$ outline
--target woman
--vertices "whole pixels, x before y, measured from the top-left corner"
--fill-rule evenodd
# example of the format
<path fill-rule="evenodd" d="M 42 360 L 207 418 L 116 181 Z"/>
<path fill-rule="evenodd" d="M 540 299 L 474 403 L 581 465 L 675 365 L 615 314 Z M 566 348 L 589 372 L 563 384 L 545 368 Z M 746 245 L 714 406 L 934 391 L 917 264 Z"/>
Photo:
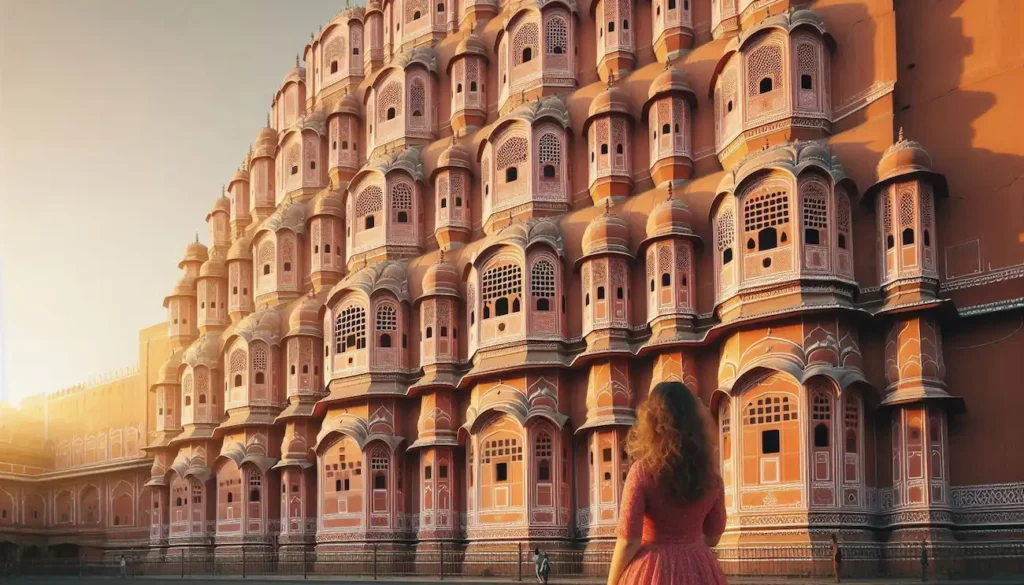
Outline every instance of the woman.
<path fill-rule="evenodd" d="M 637 423 L 629 434 L 628 451 L 634 463 L 626 479 L 617 532 L 618 537 L 609 572 L 608 585 L 724 585 L 726 581 L 710 547 L 717 544 L 725 528 L 724 485 L 721 478 L 712 470 L 711 425 L 706 409 L 683 384 L 676 382 L 659 383 L 639 410 Z"/>

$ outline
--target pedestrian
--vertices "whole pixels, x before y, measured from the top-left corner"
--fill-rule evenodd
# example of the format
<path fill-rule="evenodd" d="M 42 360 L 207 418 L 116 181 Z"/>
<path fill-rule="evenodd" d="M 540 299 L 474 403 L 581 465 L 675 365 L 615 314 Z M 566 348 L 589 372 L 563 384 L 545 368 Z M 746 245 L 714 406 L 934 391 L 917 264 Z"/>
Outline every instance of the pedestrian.
<path fill-rule="evenodd" d="M 539 584 L 544 582 L 541 572 L 541 568 L 543 560 L 540 549 L 535 547 L 532 560 L 535 565 L 535 572 Z"/>
<path fill-rule="evenodd" d="M 921 556 L 920 560 L 921 564 L 921 582 L 927 581 L 928 568 L 929 564 L 929 558 L 927 546 L 927 538 L 923 537 L 921 541 Z"/>
<path fill-rule="evenodd" d="M 120 565 L 121 577 L 127 579 L 127 563 L 126 558 L 123 553 L 120 558 Z"/>
<path fill-rule="evenodd" d="M 718 544 L 726 525 L 723 479 L 713 470 L 712 451 L 714 427 L 709 411 L 683 383 L 664 382 L 656 385 L 640 408 L 627 442 L 627 450 L 633 464 L 627 475 L 622 497 L 616 543 L 607 580 L 607 585 L 726 585 L 726 580 L 711 547 Z"/>
<path fill-rule="evenodd" d="M 841 550 L 835 533 L 831 533 L 831 544 L 832 558 L 835 582 L 840 583 L 842 556 Z"/>
<path fill-rule="evenodd" d="M 548 583 L 548 576 L 550 572 L 551 567 L 549 558 L 546 552 L 542 553 L 542 557 L 541 564 L 539 569 L 539 573 L 541 578 L 541 582 L 545 585 Z"/>

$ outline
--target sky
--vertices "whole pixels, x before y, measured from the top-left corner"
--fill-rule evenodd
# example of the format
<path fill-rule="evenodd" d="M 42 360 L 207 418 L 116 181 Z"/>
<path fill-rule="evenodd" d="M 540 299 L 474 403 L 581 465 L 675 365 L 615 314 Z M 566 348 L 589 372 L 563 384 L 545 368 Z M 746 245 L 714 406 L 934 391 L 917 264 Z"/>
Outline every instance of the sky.
<path fill-rule="evenodd" d="M 310 36 L 346 5 L 343 0 L 268 1 L 264 0 L 0 0 L 0 399 L 17 402 L 28 395 L 59 390 L 101 374 L 138 363 L 138 330 L 166 319 L 162 301 L 181 274 L 176 265 L 196 233 L 208 244 L 205 217 L 264 124 L 271 98 Z"/>

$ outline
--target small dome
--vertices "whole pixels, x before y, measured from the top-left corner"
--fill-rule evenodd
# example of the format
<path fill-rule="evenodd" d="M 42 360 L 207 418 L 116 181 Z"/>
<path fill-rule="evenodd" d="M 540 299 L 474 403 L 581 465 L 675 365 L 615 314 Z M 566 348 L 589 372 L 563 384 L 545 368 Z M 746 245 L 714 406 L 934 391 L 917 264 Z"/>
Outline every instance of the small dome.
<path fill-rule="evenodd" d="M 361 116 L 361 105 L 359 99 L 354 95 L 350 93 L 346 92 L 340 100 L 338 100 L 330 110 L 330 115 L 343 114 L 347 114 L 359 117 Z"/>
<path fill-rule="evenodd" d="M 185 254 L 182 260 L 179 264 L 181 268 L 185 262 L 204 262 L 209 259 L 208 252 L 206 246 L 199 242 L 197 237 L 196 241 L 189 244 L 186 248 Z"/>
<path fill-rule="evenodd" d="M 211 215 L 216 212 L 222 212 L 230 214 L 231 208 L 231 204 L 230 199 L 223 195 L 217 198 L 210 212 Z"/>
<path fill-rule="evenodd" d="M 487 58 L 487 46 L 483 38 L 476 34 L 475 29 L 459 42 L 456 48 L 455 56 L 471 55 L 476 55 Z"/>
<path fill-rule="evenodd" d="M 459 296 L 459 284 L 460 282 L 458 270 L 451 264 L 444 260 L 444 251 L 442 250 L 437 261 L 428 268 L 422 279 L 423 292 L 423 296 L 434 295 Z"/>
<path fill-rule="evenodd" d="M 633 109 L 629 95 L 626 91 L 610 84 L 609 87 L 597 95 L 591 103 L 589 108 L 588 115 L 591 118 L 601 114 L 616 113 L 623 114 L 632 118 L 632 113 Z"/>
<path fill-rule="evenodd" d="M 158 371 L 158 375 L 155 384 L 160 385 L 168 384 L 172 385 L 176 385 L 180 383 L 178 376 L 178 371 L 181 364 L 181 353 L 175 352 L 169 357 L 167 361 L 162 364 Z"/>
<path fill-rule="evenodd" d="M 234 241 L 227 252 L 226 261 L 245 260 L 252 261 L 252 241 L 251 237 L 243 235 Z"/>
<path fill-rule="evenodd" d="M 930 155 L 919 142 L 904 139 L 902 128 L 900 128 L 898 141 L 887 149 L 877 166 L 876 170 L 879 182 L 901 175 L 918 172 L 934 172 Z"/>
<path fill-rule="evenodd" d="M 195 278 L 185 275 L 180 278 L 175 284 L 172 290 L 171 296 L 196 296 L 196 287 Z"/>
<path fill-rule="evenodd" d="M 648 99 L 643 108 L 643 116 L 645 120 L 649 110 L 656 98 L 668 95 L 679 95 L 688 101 L 692 106 L 696 106 L 696 94 L 688 84 L 684 71 L 679 68 L 667 66 L 665 70 L 654 78 L 649 88 Z"/>
<path fill-rule="evenodd" d="M 311 216 L 324 215 L 330 215 L 342 218 L 345 216 L 345 212 L 344 199 L 341 191 L 335 191 L 329 190 L 316 199 Z"/>
<path fill-rule="evenodd" d="M 365 11 L 365 15 L 369 15 L 370 12 L 382 12 L 382 6 L 380 0 L 368 0 Z"/>
<path fill-rule="evenodd" d="M 228 273 L 220 254 L 216 253 L 216 249 L 211 255 L 211 258 L 204 263 L 200 268 L 199 275 L 200 278 L 217 278 L 228 279 Z"/>
<path fill-rule="evenodd" d="M 288 326 L 288 336 L 304 335 L 308 336 L 323 337 L 323 325 L 319 315 L 319 310 L 323 307 L 323 303 L 316 296 L 307 296 L 290 312 Z"/>
<path fill-rule="evenodd" d="M 649 88 L 648 96 L 651 100 L 659 94 L 671 92 L 681 92 L 689 94 L 691 96 L 695 96 L 694 92 L 687 82 L 685 73 L 682 69 L 674 67 L 670 67 L 654 78 Z"/>
<path fill-rule="evenodd" d="M 220 338 L 219 334 L 204 333 L 197 339 L 185 350 L 182 361 L 188 365 L 194 367 L 202 365 L 214 370 L 219 363 Z"/>
<path fill-rule="evenodd" d="M 603 213 L 597 216 L 589 223 L 582 237 L 582 248 L 584 256 L 588 256 L 601 253 L 611 253 L 631 255 L 629 249 L 629 232 L 628 225 L 624 219 L 617 215 L 611 214 L 608 205 Z"/>
<path fill-rule="evenodd" d="M 671 196 L 671 183 L 669 189 L 669 198 L 658 204 L 652 209 L 647 222 L 646 229 L 648 239 L 652 238 L 672 235 L 687 236 L 695 236 L 692 227 L 692 214 L 685 202 L 680 199 Z"/>
<path fill-rule="evenodd" d="M 472 169 L 472 157 L 453 137 L 452 142 L 439 156 L 436 171 L 446 167 L 456 167 L 468 169 Z"/>
<path fill-rule="evenodd" d="M 249 182 L 249 175 L 248 171 L 243 168 L 240 168 L 234 173 L 231 179 L 229 184 L 238 181 Z"/>
<path fill-rule="evenodd" d="M 296 64 L 286 75 L 281 85 L 284 86 L 290 82 L 305 83 L 306 73 L 306 69 L 300 65 L 299 58 L 300 57 L 296 56 Z"/>
<path fill-rule="evenodd" d="M 278 139 L 278 132 L 274 128 L 270 127 L 270 119 L 268 114 L 266 127 L 262 128 L 257 136 L 250 164 L 252 163 L 252 158 L 261 157 L 274 157 L 276 151 Z"/>

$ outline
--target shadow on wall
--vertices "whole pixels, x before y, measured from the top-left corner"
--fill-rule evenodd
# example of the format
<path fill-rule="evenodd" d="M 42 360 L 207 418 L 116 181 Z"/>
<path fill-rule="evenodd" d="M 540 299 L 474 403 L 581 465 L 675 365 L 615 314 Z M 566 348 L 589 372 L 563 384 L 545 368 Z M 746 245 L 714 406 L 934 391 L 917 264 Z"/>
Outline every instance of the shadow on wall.
<path fill-rule="evenodd" d="M 1015 0 L 942 0 L 928 3 L 896 2 L 898 84 L 896 88 L 896 127 L 902 126 L 908 138 L 922 143 L 931 155 L 936 169 L 948 178 L 950 199 L 937 205 L 938 230 L 943 252 L 940 256 L 940 277 L 953 279 L 1024 263 L 1020 239 L 1024 225 L 1024 146 L 1012 129 L 1021 127 L 1018 104 L 1024 101 L 1024 40 L 1017 29 L 1024 14 L 1024 7 Z M 958 222 L 956 218 L 971 215 L 973 222 Z"/>

